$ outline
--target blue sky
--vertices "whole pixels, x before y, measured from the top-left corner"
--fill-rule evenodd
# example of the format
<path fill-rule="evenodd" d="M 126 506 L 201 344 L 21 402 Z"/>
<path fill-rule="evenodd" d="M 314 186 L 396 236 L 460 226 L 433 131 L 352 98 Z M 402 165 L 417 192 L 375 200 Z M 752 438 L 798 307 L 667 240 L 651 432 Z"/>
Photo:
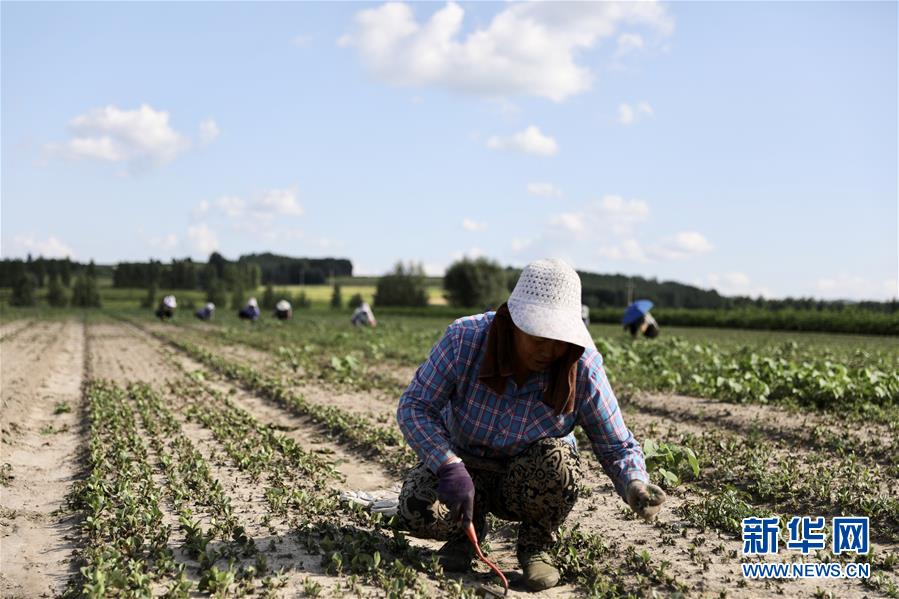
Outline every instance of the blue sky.
<path fill-rule="evenodd" d="M 897 3 L 646 3 L 623 4 L 395 3 L 124 3 L 64 4 L 2 3 L 2 256 L 45 254 L 108 262 L 189 256 L 203 260 L 213 248 L 230 257 L 265 250 L 292 255 L 350 257 L 359 274 L 382 274 L 398 259 L 420 261 L 435 275 L 458 257 L 484 255 L 515 266 L 543 256 L 560 256 L 582 270 L 636 274 L 713 287 L 727 294 L 887 299 L 897 296 L 897 72 Z"/>

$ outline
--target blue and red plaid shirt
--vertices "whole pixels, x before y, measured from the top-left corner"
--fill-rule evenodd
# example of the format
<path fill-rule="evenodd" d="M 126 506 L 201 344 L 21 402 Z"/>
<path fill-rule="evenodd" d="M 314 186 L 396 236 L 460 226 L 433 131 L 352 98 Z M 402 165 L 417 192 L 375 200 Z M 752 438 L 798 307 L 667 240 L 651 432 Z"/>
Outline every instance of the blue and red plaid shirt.
<path fill-rule="evenodd" d="M 443 337 L 433 348 L 427 360 L 418 368 L 410 385 L 400 398 L 396 417 L 406 440 L 431 472 L 455 455 L 454 448 L 477 456 L 498 458 L 518 455 L 538 439 L 550 437 L 562 438 L 576 447 L 573 431 L 576 424 L 580 424 L 591 441 L 592 449 L 621 496 L 632 480 L 648 481 L 642 449 L 624 423 L 617 401 L 606 376 L 601 355 L 593 348 L 586 349 L 577 364 L 575 407 L 574 413 L 557 416 L 541 399 L 550 382 L 548 373 L 531 373 L 520 388 L 510 376 L 504 394 L 499 396 L 477 377 L 487 348 L 487 338 L 494 311 L 459 319 L 450 325 Z"/>

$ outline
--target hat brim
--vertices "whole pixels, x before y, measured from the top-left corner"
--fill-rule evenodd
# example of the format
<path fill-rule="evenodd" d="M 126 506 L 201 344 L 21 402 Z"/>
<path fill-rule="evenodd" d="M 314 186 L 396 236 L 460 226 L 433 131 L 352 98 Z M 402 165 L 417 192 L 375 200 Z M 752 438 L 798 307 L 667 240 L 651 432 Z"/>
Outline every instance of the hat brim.
<path fill-rule="evenodd" d="M 579 313 L 574 313 L 570 310 L 548 308 L 544 305 L 517 301 L 510 299 L 507 303 L 514 324 L 521 330 L 530 335 L 563 341 L 585 348 L 596 349 L 595 344 L 587 328 L 582 321 Z"/>

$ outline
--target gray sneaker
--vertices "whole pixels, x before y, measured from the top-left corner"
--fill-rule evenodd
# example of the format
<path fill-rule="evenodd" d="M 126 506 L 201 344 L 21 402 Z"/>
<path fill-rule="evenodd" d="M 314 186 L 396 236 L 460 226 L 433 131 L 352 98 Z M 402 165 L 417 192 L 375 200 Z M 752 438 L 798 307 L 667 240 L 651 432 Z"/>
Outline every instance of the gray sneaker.
<path fill-rule="evenodd" d="M 437 561 L 446 572 L 465 572 L 470 570 L 472 561 L 475 556 L 475 551 L 467 537 L 457 537 L 444 544 L 437 552 Z"/>
<path fill-rule="evenodd" d="M 518 558 L 523 571 L 525 584 L 531 591 L 542 591 L 553 587 L 557 585 L 560 579 L 560 575 L 559 571 L 553 564 L 552 559 L 547 551 L 541 551 L 536 553 L 524 554 L 519 553 Z"/>

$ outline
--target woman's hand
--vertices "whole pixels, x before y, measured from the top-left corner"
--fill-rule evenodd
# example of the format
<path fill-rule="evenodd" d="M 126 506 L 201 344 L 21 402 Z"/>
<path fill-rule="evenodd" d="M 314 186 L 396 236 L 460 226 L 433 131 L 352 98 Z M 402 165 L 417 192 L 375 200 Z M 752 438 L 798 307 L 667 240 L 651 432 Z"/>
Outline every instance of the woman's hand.
<path fill-rule="evenodd" d="M 626 499 L 633 511 L 648 521 L 653 519 L 659 511 L 661 506 L 667 498 L 665 492 L 657 485 L 650 483 L 645 483 L 638 480 L 633 480 L 628 486 L 626 492 Z"/>
<path fill-rule="evenodd" d="M 473 521 L 475 487 L 470 475 L 462 461 L 441 465 L 437 470 L 438 482 L 438 499 L 449 507 L 454 517 L 459 513 L 464 524 Z"/>

